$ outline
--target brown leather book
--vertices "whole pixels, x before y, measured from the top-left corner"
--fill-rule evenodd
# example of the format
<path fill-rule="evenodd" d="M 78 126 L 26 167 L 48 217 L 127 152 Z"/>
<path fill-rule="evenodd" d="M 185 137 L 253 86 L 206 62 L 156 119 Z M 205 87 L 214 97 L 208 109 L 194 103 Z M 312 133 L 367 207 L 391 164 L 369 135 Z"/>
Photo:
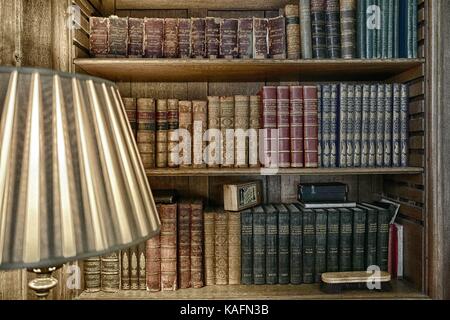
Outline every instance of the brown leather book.
<path fill-rule="evenodd" d="M 83 266 L 84 264 L 84 271 L 85 291 L 88 292 L 97 292 L 101 290 L 101 261 L 100 257 L 94 257 L 84 260 Z"/>
<path fill-rule="evenodd" d="M 220 55 L 222 58 L 231 59 L 238 57 L 238 44 L 237 40 L 238 24 L 238 19 L 222 19 L 220 27 Z"/>
<path fill-rule="evenodd" d="M 147 279 L 146 274 L 146 242 L 142 242 L 142 243 L 138 245 L 138 280 L 139 290 L 146 290 L 147 287 L 146 282 Z"/>
<path fill-rule="evenodd" d="M 161 290 L 161 249 L 160 236 L 158 235 L 146 241 L 146 282 L 147 290 L 153 292 L 157 292 Z M 158 212 L 160 212 L 160 206 L 162 205 L 157 205 Z"/>
<path fill-rule="evenodd" d="M 156 164 L 157 168 L 163 168 L 167 167 L 168 159 L 168 149 L 167 151 L 168 143 L 168 122 L 167 113 L 168 109 L 167 100 L 160 99 L 157 100 L 156 115 Z"/>
<path fill-rule="evenodd" d="M 248 59 L 253 57 L 253 18 L 240 18 L 238 21 L 238 46 L 239 58 Z"/>
<path fill-rule="evenodd" d="M 153 196 L 155 203 L 160 204 L 175 204 L 177 199 L 177 191 L 175 190 L 152 190 Z"/>
<path fill-rule="evenodd" d="M 137 102 L 135 98 L 122 98 L 127 116 L 131 129 L 135 138 L 136 138 L 137 130 Z"/>
<path fill-rule="evenodd" d="M 130 249 L 130 289 L 133 290 L 139 290 L 139 275 L 138 264 L 139 266 L 138 257 L 138 248 L 139 247 L 135 246 L 131 248 Z"/>
<path fill-rule="evenodd" d="M 205 18 L 191 18 L 191 32 L 192 56 L 195 58 L 204 58 L 206 55 L 206 43 L 205 30 L 206 32 L 205 23 Z"/>
<path fill-rule="evenodd" d="M 219 57 L 220 37 L 220 18 L 211 17 L 207 17 L 206 20 L 206 56 L 212 59 Z"/>
<path fill-rule="evenodd" d="M 222 144 L 222 167 L 234 167 L 234 129 L 234 125 L 235 121 L 234 116 L 235 115 L 234 108 L 234 97 L 220 97 L 221 124 Z"/>
<path fill-rule="evenodd" d="M 191 56 L 191 19 L 178 19 L 178 41 L 179 57 L 182 58 L 190 58 Z"/>
<path fill-rule="evenodd" d="M 121 289 L 124 290 L 129 290 L 131 289 L 130 276 L 130 249 L 126 249 L 121 251 Z"/>
<path fill-rule="evenodd" d="M 259 167 L 259 140 L 260 118 L 260 108 L 261 100 L 260 96 L 250 96 L 249 124 L 249 166 L 253 168 L 255 167 Z"/>
<path fill-rule="evenodd" d="M 131 18 L 131 16 L 128 20 L 128 37 L 129 41 L 128 48 L 128 57 L 133 58 L 141 58 L 144 53 L 143 47 L 144 23 L 144 19 L 136 18 Z"/>
<path fill-rule="evenodd" d="M 303 127 L 303 86 L 290 86 L 290 126 L 291 148 L 291 166 L 295 168 L 304 168 L 304 149 L 303 134 L 304 136 Z"/>
<path fill-rule="evenodd" d="M 215 216 L 215 285 L 227 285 L 228 283 L 229 270 L 228 261 L 228 215 L 221 209 L 217 209 Z"/>
<path fill-rule="evenodd" d="M 341 50 L 343 59 L 354 59 L 356 55 L 356 16 L 357 0 L 341 0 L 340 4 L 341 22 L 340 20 L 341 28 Z"/>
<path fill-rule="evenodd" d="M 186 200 L 179 201 L 178 214 L 178 279 L 179 289 L 191 288 L 191 237 L 190 233 L 191 227 L 190 228 L 191 220 L 191 206 L 190 202 Z"/>
<path fill-rule="evenodd" d="M 108 24 L 109 18 L 94 17 L 90 17 L 89 22 L 90 20 L 90 40 L 89 38 L 90 53 L 92 57 L 107 57 L 108 53 Z"/>
<path fill-rule="evenodd" d="M 267 59 L 269 50 L 268 43 L 268 35 L 269 37 L 268 28 L 268 20 L 264 18 L 253 18 L 253 59 Z"/>
<path fill-rule="evenodd" d="M 155 120 L 156 116 L 155 114 L 156 108 L 154 99 L 146 99 L 142 98 L 137 100 L 137 121 L 138 125 L 137 136 L 137 144 L 142 160 L 145 169 L 155 168 L 155 144 L 156 136 L 155 138 L 156 125 Z"/>
<path fill-rule="evenodd" d="M 215 213 L 214 209 L 210 208 L 206 208 L 204 212 L 204 246 L 205 254 L 204 252 L 205 262 L 205 286 L 215 285 L 215 225 L 214 221 L 215 217 Z"/>
<path fill-rule="evenodd" d="M 179 146 L 180 148 L 179 153 L 180 167 L 186 168 L 192 166 L 192 140 L 193 126 L 192 101 L 179 101 L 179 129 L 180 127 L 179 136 Z"/>
<path fill-rule="evenodd" d="M 318 168 L 318 109 L 317 90 L 317 86 L 304 86 L 304 95 L 303 93 L 304 101 L 304 142 L 305 168 Z"/>
<path fill-rule="evenodd" d="M 119 254 L 117 251 L 112 253 L 101 257 L 101 287 L 102 291 L 107 292 L 118 292 L 120 288 L 120 275 Z"/>
<path fill-rule="evenodd" d="M 204 286 L 203 250 L 204 249 L 203 230 L 203 203 L 201 199 L 192 200 L 191 207 L 191 247 L 190 255 L 191 265 L 190 269 L 191 275 L 191 284 L 193 288 L 200 288 Z"/>
<path fill-rule="evenodd" d="M 113 57 L 127 57 L 128 53 L 128 18 L 120 18 L 116 16 L 112 16 L 109 18 L 108 29 L 108 56 Z"/>
<path fill-rule="evenodd" d="M 240 220 L 241 216 L 240 212 L 227 212 L 228 216 L 228 225 L 229 263 L 229 279 L 228 284 L 233 285 L 237 285 L 241 283 L 241 222 Z"/>
<path fill-rule="evenodd" d="M 163 53 L 165 58 L 178 58 L 178 19 L 174 18 L 166 18 L 164 22 L 164 44 Z"/>
<path fill-rule="evenodd" d="M 161 222 L 161 232 L 160 236 L 161 250 L 161 287 L 162 291 L 175 291 L 177 288 L 177 204 L 162 204 L 159 211 Z"/>
<path fill-rule="evenodd" d="M 300 28 L 299 9 L 299 5 L 292 5 L 290 4 L 285 6 L 286 26 L 287 48 L 287 55 L 288 59 L 300 59 Z"/>
<path fill-rule="evenodd" d="M 168 99 L 168 111 L 167 115 L 168 123 L 168 147 L 167 145 L 168 151 L 168 167 L 175 168 L 179 166 L 178 152 L 179 134 L 178 136 L 179 122 L 179 103 L 177 99 Z"/>
<path fill-rule="evenodd" d="M 290 91 L 288 86 L 277 86 L 277 118 L 278 140 L 278 166 L 281 168 L 289 168 L 291 165 L 290 152 L 291 154 L 290 137 L 290 128 L 289 124 L 290 118 L 289 110 L 290 106 Z"/>
<path fill-rule="evenodd" d="M 206 164 L 204 160 L 203 153 L 206 146 L 206 143 L 203 138 L 207 129 L 208 122 L 208 118 L 207 101 L 192 101 L 193 109 L 193 139 L 192 143 L 193 147 L 193 168 L 205 168 Z"/>
<path fill-rule="evenodd" d="M 244 168 L 248 167 L 248 154 L 249 150 L 248 145 L 248 138 L 247 136 L 249 127 L 249 123 L 250 101 L 248 96 L 237 95 L 235 98 L 235 116 L 234 114 L 235 122 L 235 167 L 240 168 Z"/>
<path fill-rule="evenodd" d="M 277 17 L 268 19 L 269 33 L 269 56 L 274 59 L 286 59 L 286 31 L 285 18 L 281 16 Z"/>
<path fill-rule="evenodd" d="M 164 19 L 154 18 L 144 18 L 144 58 L 163 58 L 164 33 Z"/>
<path fill-rule="evenodd" d="M 220 99 L 218 96 L 209 96 L 208 99 L 208 140 L 209 142 L 207 156 L 207 163 L 209 168 L 215 168 L 220 167 L 221 159 L 221 137 L 220 130 L 221 126 Z"/>

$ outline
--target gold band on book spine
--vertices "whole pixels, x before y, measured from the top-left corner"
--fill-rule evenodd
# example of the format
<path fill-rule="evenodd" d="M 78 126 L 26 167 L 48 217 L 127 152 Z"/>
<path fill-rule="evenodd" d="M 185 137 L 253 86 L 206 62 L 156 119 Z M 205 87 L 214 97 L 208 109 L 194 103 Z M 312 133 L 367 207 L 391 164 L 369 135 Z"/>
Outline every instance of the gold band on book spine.
<path fill-rule="evenodd" d="M 288 59 L 300 59 L 300 28 L 299 9 L 299 5 L 287 5 L 285 8 L 286 23 L 287 51 L 287 55 Z"/>

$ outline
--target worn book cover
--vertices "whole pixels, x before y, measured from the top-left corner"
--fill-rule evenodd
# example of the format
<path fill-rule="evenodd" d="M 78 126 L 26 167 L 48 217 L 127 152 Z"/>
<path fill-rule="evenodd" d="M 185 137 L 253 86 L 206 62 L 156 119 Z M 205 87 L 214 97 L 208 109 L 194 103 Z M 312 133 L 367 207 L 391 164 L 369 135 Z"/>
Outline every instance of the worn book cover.
<path fill-rule="evenodd" d="M 121 273 L 121 290 L 130 290 L 131 286 L 130 279 L 130 250 L 126 249 L 121 251 L 120 267 Z"/>
<path fill-rule="evenodd" d="M 216 58 L 219 56 L 220 38 L 220 18 L 211 17 L 207 17 L 205 22 L 206 26 L 206 53 L 207 57 L 212 58 Z"/>
<path fill-rule="evenodd" d="M 248 59 L 253 57 L 253 18 L 240 18 L 238 21 L 238 50 L 239 58 Z"/>
<path fill-rule="evenodd" d="M 326 59 L 327 57 L 326 29 L 325 12 L 325 0 L 311 0 L 311 24 L 312 46 L 312 54 L 313 58 L 318 59 Z"/>
<path fill-rule="evenodd" d="M 86 292 L 97 292 L 101 290 L 101 257 L 92 257 L 84 260 L 84 276 L 85 288 Z"/>
<path fill-rule="evenodd" d="M 178 135 L 179 123 L 179 103 L 178 99 L 168 99 L 168 110 L 167 114 L 168 130 L 168 138 L 167 136 L 168 141 L 167 145 L 168 159 L 168 167 L 173 168 L 178 167 L 179 163 L 178 153 L 179 133 Z"/>
<path fill-rule="evenodd" d="M 228 285 L 229 272 L 228 235 L 228 215 L 222 209 L 218 209 L 215 215 L 215 285 Z"/>
<path fill-rule="evenodd" d="M 354 59 L 356 55 L 356 4 L 357 0 L 340 0 L 340 9 L 341 17 L 340 15 L 341 31 L 341 36 L 342 58 L 345 59 Z"/>
<path fill-rule="evenodd" d="M 278 142 L 277 119 L 277 86 L 264 86 L 262 89 L 262 100 L 260 114 L 260 122 L 262 135 L 260 135 L 260 153 L 262 165 L 267 168 L 274 167 L 278 167 Z"/>
<path fill-rule="evenodd" d="M 179 130 L 180 128 L 179 137 L 179 161 L 180 167 L 192 167 L 192 140 L 193 128 L 193 124 L 192 101 L 179 101 Z"/>
<path fill-rule="evenodd" d="M 192 24 L 191 19 L 178 19 L 178 41 L 179 57 L 182 58 L 190 58 L 191 56 L 191 22 Z"/>
<path fill-rule="evenodd" d="M 267 59 L 269 50 L 268 43 L 269 43 L 268 36 L 269 36 L 268 29 L 268 20 L 264 18 L 253 18 L 253 59 Z"/>
<path fill-rule="evenodd" d="M 101 287 L 102 291 L 107 292 L 118 292 L 120 288 L 120 275 L 119 252 L 114 252 L 112 253 L 101 257 Z"/>
<path fill-rule="evenodd" d="M 165 58 L 178 58 L 179 55 L 178 50 L 178 19 L 174 18 L 166 18 L 164 21 L 164 44 L 163 53 Z"/>
<path fill-rule="evenodd" d="M 235 167 L 240 168 L 244 168 L 248 167 L 249 161 L 248 157 L 249 155 L 249 140 L 247 134 L 249 127 L 250 105 L 250 101 L 249 96 L 236 95 L 235 98 L 235 116 L 234 114 L 235 122 Z"/>
<path fill-rule="evenodd" d="M 300 28 L 299 9 L 299 5 L 286 5 L 285 9 L 286 23 L 287 52 L 287 59 L 300 59 L 301 55 L 300 46 Z"/>
<path fill-rule="evenodd" d="M 260 111 L 261 97 L 257 95 L 255 96 L 250 96 L 249 124 L 250 131 L 249 132 L 249 167 L 259 167 L 259 140 L 260 118 Z"/>
<path fill-rule="evenodd" d="M 290 86 L 290 110 L 289 110 L 290 138 L 291 166 L 295 168 L 304 168 L 304 143 L 303 138 L 304 134 L 303 121 L 303 86 Z"/>
<path fill-rule="evenodd" d="M 141 98 L 137 100 L 137 122 L 138 126 L 137 131 L 137 143 L 138 149 L 140 153 L 143 164 L 145 169 L 150 169 L 156 167 L 155 156 L 156 128 L 156 104 L 154 99 Z"/>
<path fill-rule="evenodd" d="M 128 36 L 128 18 L 120 18 L 116 16 L 112 16 L 109 18 L 108 29 L 108 55 L 111 57 L 127 57 L 128 51 L 128 45 L 129 41 Z"/>
<path fill-rule="evenodd" d="M 208 167 L 212 168 L 216 168 L 220 166 L 222 157 L 222 138 L 220 128 L 221 130 L 221 120 L 220 101 L 220 97 L 216 96 L 209 96 L 208 99 L 208 132 L 207 139 L 209 143 L 208 146 L 208 150 L 206 153 Z"/>
<path fill-rule="evenodd" d="M 204 247 L 204 240 L 203 236 L 204 232 L 203 209 L 203 201 L 200 199 L 196 199 L 191 201 L 191 209 L 190 242 L 190 278 L 191 284 L 193 288 L 200 288 L 204 286 L 204 265 L 203 261 Z"/>
<path fill-rule="evenodd" d="M 326 0 L 325 6 L 325 10 L 326 32 L 327 53 L 328 58 L 335 59 L 341 58 L 341 44 L 340 15 L 339 0 Z"/>
<path fill-rule="evenodd" d="M 167 150 L 168 142 L 168 125 L 167 110 L 168 112 L 167 104 L 167 100 L 163 99 L 157 100 L 156 115 L 156 168 L 166 168 L 167 166 L 168 154 Z"/>
<path fill-rule="evenodd" d="M 90 17 L 89 22 L 90 20 L 90 37 L 89 41 L 90 49 L 90 53 L 92 57 L 106 57 L 108 54 L 108 28 L 109 20 L 108 18 L 94 17 Z"/>
<path fill-rule="evenodd" d="M 192 46 L 191 53 L 194 58 L 202 58 L 206 57 L 206 38 L 205 34 L 206 30 L 205 19 L 203 18 L 191 18 L 191 42 Z"/>
<path fill-rule="evenodd" d="M 253 284 L 253 214 L 250 208 L 242 212 L 240 216 L 241 218 L 241 279 L 241 283 L 245 285 L 249 285 Z"/>
<path fill-rule="evenodd" d="M 234 167 L 235 160 L 234 158 L 235 152 L 234 139 L 235 117 L 235 112 L 234 97 L 220 97 L 220 113 L 222 141 L 222 145 L 221 149 L 222 153 L 222 167 Z"/>
<path fill-rule="evenodd" d="M 208 118 L 207 101 L 201 101 L 197 100 L 192 102 L 193 110 L 193 168 L 202 168 L 207 167 L 203 156 L 206 146 L 206 141 L 204 141 L 204 137 L 206 132 L 208 128 Z"/>
<path fill-rule="evenodd" d="M 146 243 L 146 268 L 145 266 L 146 274 L 146 284 L 147 290 L 153 292 L 157 292 L 161 290 L 161 246 L 160 237 L 159 235 L 149 239 Z M 161 205 L 157 205 L 158 213 L 161 211 Z"/>
<path fill-rule="evenodd" d="M 183 200 L 179 202 L 178 211 L 178 226 L 177 230 L 178 234 L 178 284 L 180 289 L 191 288 L 191 214 L 191 203 L 187 200 Z"/>
<path fill-rule="evenodd" d="M 139 290 L 139 280 L 138 263 L 138 250 L 137 246 L 135 246 L 130 248 L 130 289 L 133 290 Z"/>
<path fill-rule="evenodd" d="M 274 59 L 286 59 L 286 26 L 285 19 L 282 15 L 278 17 L 268 19 L 269 37 L 269 56 Z"/>
<path fill-rule="evenodd" d="M 229 255 L 229 279 L 228 284 L 232 285 L 236 285 L 241 284 L 241 212 L 227 212 L 228 216 L 228 241 L 229 247 L 228 251 Z"/>
<path fill-rule="evenodd" d="M 238 19 L 222 19 L 220 25 L 220 56 L 223 58 L 232 59 L 238 57 L 238 43 L 237 39 L 238 27 Z"/>
<path fill-rule="evenodd" d="M 290 90 L 289 86 L 277 86 L 277 118 L 278 140 L 278 166 L 281 168 L 287 168 L 291 167 L 291 156 L 290 133 Z"/>
<path fill-rule="evenodd" d="M 129 17 L 128 20 L 128 41 L 129 39 L 128 48 L 128 57 L 133 58 L 141 58 L 144 54 L 143 46 L 144 30 L 144 19 L 137 18 L 133 18 Z"/>
<path fill-rule="evenodd" d="M 161 291 L 173 291 L 177 289 L 177 204 L 161 204 L 159 208 L 159 213 L 161 221 L 161 231 L 160 235 L 161 253 Z"/>
<path fill-rule="evenodd" d="M 317 168 L 319 163 L 318 154 L 318 111 L 317 90 L 316 86 L 304 86 L 304 90 L 303 94 L 304 98 L 304 142 L 305 164 L 305 168 Z"/>
<path fill-rule="evenodd" d="M 311 5 L 310 0 L 300 0 L 299 3 L 300 25 L 300 29 L 301 37 L 300 35 L 301 43 L 301 55 L 302 59 L 313 59 L 312 48 L 312 41 L 311 18 Z"/>
<path fill-rule="evenodd" d="M 137 246 L 138 252 L 138 284 L 139 290 L 146 290 L 147 287 L 146 282 L 147 279 L 146 274 L 146 242 L 142 242 Z"/>
<path fill-rule="evenodd" d="M 127 116 L 128 121 L 132 130 L 134 138 L 136 138 L 137 130 L 137 102 L 135 98 L 122 98 L 125 109 Z"/>
<path fill-rule="evenodd" d="M 164 36 L 164 19 L 154 18 L 144 18 L 144 58 L 163 58 Z"/>
<path fill-rule="evenodd" d="M 215 285 L 215 221 L 215 208 L 206 208 L 204 211 L 204 252 L 205 266 L 204 270 L 205 274 L 205 285 L 208 286 Z"/>

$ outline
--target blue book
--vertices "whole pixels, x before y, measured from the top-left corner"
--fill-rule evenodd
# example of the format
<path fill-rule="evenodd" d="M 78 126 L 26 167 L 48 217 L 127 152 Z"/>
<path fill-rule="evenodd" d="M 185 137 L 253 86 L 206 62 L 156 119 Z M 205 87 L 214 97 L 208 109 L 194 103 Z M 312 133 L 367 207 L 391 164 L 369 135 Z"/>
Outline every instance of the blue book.
<path fill-rule="evenodd" d="M 418 58 L 418 33 L 418 0 L 409 0 L 408 12 L 409 22 L 408 27 L 409 33 L 408 31 L 408 36 L 409 42 L 408 40 L 409 47 L 408 54 L 408 58 Z"/>
<path fill-rule="evenodd" d="M 376 167 L 384 167 L 384 136 L 385 128 L 384 130 L 385 124 L 385 85 L 382 84 L 378 85 L 377 110 L 377 114 L 376 137 Z"/>
<path fill-rule="evenodd" d="M 408 25 L 407 27 L 408 20 L 408 0 L 399 0 L 399 57 L 402 58 L 407 58 L 408 56 Z"/>
<path fill-rule="evenodd" d="M 367 34 L 366 33 L 367 25 L 366 18 L 367 4 L 367 0 L 358 0 L 357 3 L 357 13 L 358 11 L 357 18 L 357 46 L 358 58 L 363 59 L 367 58 L 366 38 Z"/>
<path fill-rule="evenodd" d="M 254 284 L 261 285 L 266 284 L 266 259 L 265 257 L 266 245 L 265 241 L 266 237 L 266 215 L 263 208 L 260 206 L 253 209 L 253 272 L 253 276 Z"/>
<path fill-rule="evenodd" d="M 338 151 L 339 149 L 337 137 L 338 137 L 338 118 L 339 120 L 338 114 L 339 92 L 339 86 L 334 84 L 331 87 L 331 103 L 330 107 L 331 112 L 330 127 L 330 167 L 335 168 L 338 162 Z"/>
<path fill-rule="evenodd" d="M 376 163 L 376 150 L 377 128 L 377 107 L 378 89 L 378 85 L 370 85 L 370 118 L 369 147 L 369 156 L 368 167 L 375 167 Z"/>
<path fill-rule="evenodd" d="M 355 85 L 348 85 L 347 108 L 347 133 L 346 140 L 347 144 L 346 157 L 347 157 L 346 164 L 347 167 L 354 167 L 354 134 L 355 112 Z"/>
<path fill-rule="evenodd" d="M 408 144 L 409 134 L 408 128 L 409 130 L 408 107 L 409 103 L 408 87 L 407 85 L 401 85 L 401 99 L 400 122 L 400 133 L 401 155 L 401 167 L 408 167 L 408 162 L 409 146 Z"/>
<path fill-rule="evenodd" d="M 347 167 L 347 124 L 348 102 L 348 84 L 340 84 L 340 93 L 339 116 L 339 157 L 338 155 L 339 161 L 339 167 L 343 168 Z"/>
<path fill-rule="evenodd" d="M 246 210 L 241 213 L 241 283 L 245 285 L 249 285 L 253 284 L 253 214 L 251 210 Z"/>
<path fill-rule="evenodd" d="M 370 145 L 369 141 L 370 133 L 370 85 L 363 85 L 362 113 L 361 144 L 361 167 L 369 167 L 369 153 Z"/>
<path fill-rule="evenodd" d="M 354 158 L 353 163 L 354 167 L 361 167 L 362 142 L 362 115 L 363 93 L 363 85 L 355 85 L 355 109 L 354 132 Z"/>
<path fill-rule="evenodd" d="M 392 133 L 393 111 L 393 88 L 391 84 L 385 84 L 385 110 L 384 133 L 384 167 L 392 167 Z"/>
<path fill-rule="evenodd" d="M 266 284 L 278 284 L 278 213 L 276 209 L 273 205 L 265 205 L 264 210 L 266 214 L 266 241 L 265 239 L 266 247 Z"/>
<path fill-rule="evenodd" d="M 401 84 L 393 84 L 393 110 L 392 133 L 392 165 L 395 167 L 401 167 L 401 150 L 400 135 L 401 125 L 400 121 L 401 117 Z"/>
<path fill-rule="evenodd" d="M 303 241 L 303 217 L 299 208 L 292 204 L 288 204 L 287 207 L 289 211 L 290 215 L 290 257 L 289 255 L 290 261 L 289 265 L 290 267 L 290 284 L 301 284 L 303 281 L 303 261 L 302 257 Z"/>
<path fill-rule="evenodd" d="M 290 272 L 289 268 L 290 264 L 290 258 L 289 260 L 290 250 L 290 213 L 286 206 L 282 204 L 274 205 L 278 212 L 278 284 L 290 284 Z"/>
<path fill-rule="evenodd" d="M 322 155 L 322 163 L 323 167 L 327 168 L 331 168 L 331 117 L 332 119 L 331 110 L 331 85 L 321 85 L 322 95 Z"/>

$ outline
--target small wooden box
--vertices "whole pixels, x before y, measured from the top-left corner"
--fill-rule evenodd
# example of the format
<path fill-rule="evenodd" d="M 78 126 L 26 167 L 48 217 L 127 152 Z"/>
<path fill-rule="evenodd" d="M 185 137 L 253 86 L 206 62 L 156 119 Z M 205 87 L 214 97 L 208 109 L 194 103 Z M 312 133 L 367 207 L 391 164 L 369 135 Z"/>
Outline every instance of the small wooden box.
<path fill-rule="evenodd" d="M 224 210 L 229 211 L 241 211 L 250 208 L 254 207 L 261 204 L 261 197 L 262 185 L 260 181 L 251 182 L 240 184 L 236 184 L 224 185 Z"/>

